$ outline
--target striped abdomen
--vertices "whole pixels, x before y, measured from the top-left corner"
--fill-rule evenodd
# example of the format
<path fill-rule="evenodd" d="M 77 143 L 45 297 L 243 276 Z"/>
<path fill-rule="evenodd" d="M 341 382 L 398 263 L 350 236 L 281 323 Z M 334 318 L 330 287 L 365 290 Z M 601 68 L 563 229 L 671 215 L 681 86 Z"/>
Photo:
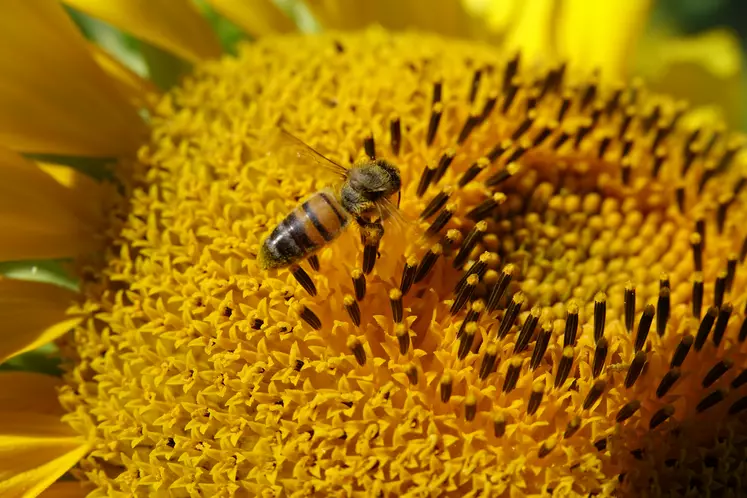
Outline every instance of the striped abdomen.
<path fill-rule="evenodd" d="M 310 255 L 337 237 L 348 224 L 349 217 L 331 191 L 325 190 L 316 193 L 293 210 L 271 233 L 263 243 L 259 259 L 262 268 L 281 268 L 298 262 Z"/>

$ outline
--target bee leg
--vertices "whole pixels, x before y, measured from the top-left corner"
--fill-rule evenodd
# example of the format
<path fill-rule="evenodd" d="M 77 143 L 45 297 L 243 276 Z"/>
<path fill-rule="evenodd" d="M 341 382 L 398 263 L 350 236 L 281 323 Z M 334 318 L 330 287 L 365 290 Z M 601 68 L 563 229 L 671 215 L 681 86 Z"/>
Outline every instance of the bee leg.
<path fill-rule="evenodd" d="M 365 274 L 369 274 L 373 269 L 376 261 L 380 241 L 384 233 L 384 229 L 382 223 L 378 221 L 374 222 L 367 221 L 360 217 L 356 217 L 356 221 L 359 225 L 361 230 L 361 238 L 364 246 L 362 270 Z"/>

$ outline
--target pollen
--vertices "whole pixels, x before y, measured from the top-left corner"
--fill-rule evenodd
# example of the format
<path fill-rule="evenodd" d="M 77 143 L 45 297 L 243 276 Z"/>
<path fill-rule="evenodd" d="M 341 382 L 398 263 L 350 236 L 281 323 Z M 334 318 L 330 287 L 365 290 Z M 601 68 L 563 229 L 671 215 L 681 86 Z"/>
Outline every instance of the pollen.
<path fill-rule="evenodd" d="M 493 47 L 418 34 L 393 34 L 374 29 L 359 33 L 272 37 L 242 47 L 237 57 L 201 64 L 153 110 L 150 141 L 119 168 L 120 196 L 107 233 L 111 243 L 104 257 L 85 262 L 84 302 L 70 312 L 85 318 L 62 348 L 69 361 L 61 398 L 70 424 L 91 440 L 93 449 L 74 472 L 104 496 L 366 496 L 374 489 L 382 496 L 655 496 L 663 492 L 704 496 L 740 487 L 747 434 L 746 271 L 745 138 L 699 118 L 686 104 L 648 91 L 641 83 L 603 87 L 595 74 L 575 74 L 564 65 L 523 67 L 520 54 L 501 54 Z M 374 241 L 352 221 L 340 237 L 291 268 L 263 270 L 258 261 L 262 240 L 307 197 L 337 181 L 324 168 L 290 151 L 276 139 L 280 126 L 341 166 L 382 159 L 400 167 L 402 185 L 398 212 L 384 220 Z"/>

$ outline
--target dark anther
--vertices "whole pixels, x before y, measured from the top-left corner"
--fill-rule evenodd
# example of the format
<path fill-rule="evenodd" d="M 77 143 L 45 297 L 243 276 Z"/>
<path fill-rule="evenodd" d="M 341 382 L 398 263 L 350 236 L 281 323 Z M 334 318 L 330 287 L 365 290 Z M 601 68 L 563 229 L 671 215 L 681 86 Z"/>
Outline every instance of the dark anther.
<path fill-rule="evenodd" d="M 398 116 L 391 119 L 390 123 L 390 127 L 391 145 L 392 152 L 395 156 L 399 155 L 401 146 L 401 121 Z"/>
<path fill-rule="evenodd" d="M 320 330 L 322 325 L 321 321 L 318 317 L 312 310 L 305 306 L 303 306 L 300 314 L 300 318 L 315 330 Z"/>
<path fill-rule="evenodd" d="M 707 311 L 700 324 L 695 338 L 694 345 L 696 351 L 700 351 L 704 345 L 718 315 L 718 308 L 711 306 Z"/>
<path fill-rule="evenodd" d="M 481 380 L 486 379 L 493 370 L 498 353 L 496 344 L 489 344 L 486 348 L 484 355 L 482 359 L 479 372 L 479 376 Z"/>
<path fill-rule="evenodd" d="M 552 325 L 548 323 L 543 326 L 538 335 L 530 362 L 530 369 L 533 371 L 539 367 L 547 349 L 551 337 L 552 329 Z"/>
<path fill-rule="evenodd" d="M 361 301 L 365 297 L 366 291 L 366 281 L 364 273 L 361 269 L 354 269 L 351 273 L 356 300 Z"/>
<path fill-rule="evenodd" d="M 459 339 L 458 358 L 461 360 L 465 358 L 470 351 L 472 347 L 475 336 L 478 328 L 477 323 L 473 322 L 469 322 L 465 327 L 464 332 Z"/>
<path fill-rule="evenodd" d="M 364 144 L 364 150 L 367 156 L 372 160 L 376 160 L 375 144 L 373 135 L 369 134 L 364 139 L 363 146 Z"/>
<path fill-rule="evenodd" d="M 447 205 L 444 210 L 441 211 L 426 231 L 426 236 L 432 237 L 440 232 L 446 225 L 451 219 L 457 207 L 453 205 Z"/>
<path fill-rule="evenodd" d="M 531 391 L 527 406 L 527 414 L 530 416 L 536 412 L 540 405 L 542 401 L 544 393 L 545 387 L 544 382 L 535 382 L 532 386 L 532 391 Z"/>
<path fill-rule="evenodd" d="M 557 119 L 558 123 L 562 122 L 571 104 L 571 98 L 568 96 L 564 96 L 561 103 L 558 114 Z"/>
<path fill-rule="evenodd" d="M 233 311 L 230 307 L 226 306 L 223 310 L 223 316 L 227 318 L 230 318 L 232 315 Z M 316 293 L 315 291 L 313 295 L 317 294 Z"/>
<path fill-rule="evenodd" d="M 617 423 L 621 423 L 625 421 L 631 417 L 640 409 L 641 403 L 639 400 L 632 400 L 623 406 L 619 411 L 615 419 Z"/>
<path fill-rule="evenodd" d="M 438 164 L 436 168 L 435 174 L 432 180 L 435 183 L 439 181 L 444 175 L 448 169 L 453 160 L 455 156 L 455 152 L 452 148 L 443 153 L 439 160 Z"/>
<path fill-rule="evenodd" d="M 510 139 L 516 141 L 522 136 L 530 129 L 536 118 L 536 113 L 530 113 L 517 127 L 514 131 L 510 137 Z"/>
<path fill-rule="evenodd" d="M 353 336 L 350 336 L 347 341 L 347 345 L 353 354 L 357 362 L 360 366 L 364 366 L 366 362 L 366 354 L 362 344 L 359 339 Z"/>
<path fill-rule="evenodd" d="M 451 189 L 445 189 L 434 196 L 428 204 L 420 215 L 421 219 L 425 219 L 429 218 L 440 210 L 447 202 L 451 194 Z"/>
<path fill-rule="evenodd" d="M 628 333 L 632 333 L 634 325 L 636 298 L 636 290 L 634 285 L 630 282 L 625 286 L 624 293 L 624 314 L 625 326 Z"/>
<path fill-rule="evenodd" d="M 652 416 L 649 423 L 649 428 L 652 430 L 664 422 L 668 419 L 673 415 L 675 410 L 672 405 L 665 405 Z"/>
<path fill-rule="evenodd" d="M 390 305 L 392 312 L 392 318 L 395 323 L 401 323 L 403 316 L 403 295 L 400 290 L 395 288 L 396 289 L 391 289 L 389 293 Z"/>
<path fill-rule="evenodd" d="M 453 382 L 452 378 L 450 374 L 446 373 L 443 376 L 440 381 L 440 398 L 443 403 L 447 403 L 451 396 L 452 392 Z"/>
<path fill-rule="evenodd" d="M 573 347 L 568 346 L 563 349 L 562 356 L 559 362 L 555 376 L 554 385 L 555 388 L 560 388 L 566 380 L 570 372 L 572 367 L 574 351 Z"/>
<path fill-rule="evenodd" d="M 743 397 L 734 402 L 730 407 L 728 411 L 729 415 L 735 415 L 747 409 L 747 396 L 743 396 Z"/>
<path fill-rule="evenodd" d="M 727 266 L 726 291 L 731 292 L 733 285 L 737 267 L 738 259 L 736 254 L 729 254 L 727 261 Z"/>
<path fill-rule="evenodd" d="M 426 143 L 428 146 L 432 145 L 436 135 L 441 118 L 443 110 L 443 105 L 439 102 L 433 105 L 429 121 L 429 124 L 426 139 Z"/>
<path fill-rule="evenodd" d="M 583 405 L 583 409 L 586 410 L 590 409 L 595 402 L 600 398 L 603 393 L 606 386 L 606 381 L 602 379 L 599 379 L 594 382 L 587 395 L 584 401 Z"/>
<path fill-rule="evenodd" d="M 300 372 L 304 365 L 304 362 L 300 360 L 296 360 L 294 368 L 295 371 Z"/>
<path fill-rule="evenodd" d="M 418 372 L 417 367 L 413 364 L 411 362 L 405 372 L 411 385 L 417 385 L 418 383 Z"/>
<path fill-rule="evenodd" d="M 502 389 L 504 393 L 509 393 L 514 389 L 519 378 L 522 363 L 522 359 L 518 357 L 513 357 L 510 361 L 508 365 L 504 382 Z"/>
<path fill-rule="evenodd" d="M 652 168 L 651 174 L 652 178 L 658 178 L 660 172 L 663 165 L 667 158 L 666 153 L 657 151 L 655 154 L 654 161 Z"/>
<path fill-rule="evenodd" d="M 564 347 L 571 346 L 575 346 L 579 320 L 579 308 L 573 301 L 568 307 L 565 326 L 564 337 Z"/>
<path fill-rule="evenodd" d="M 623 119 L 621 123 L 620 127 L 618 131 L 618 139 L 622 140 L 626 133 L 635 114 L 635 111 L 629 108 L 624 111 Z"/>
<path fill-rule="evenodd" d="M 484 182 L 485 186 L 490 187 L 494 187 L 504 182 L 510 178 L 518 172 L 520 168 L 519 164 L 514 162 L 510 162 L 504 168 L 488 178 Z"/>
<path fill-rule="evenodd" d="M 352 295 L 348 294 L 344 296 L 343 301 L 344 306 L 351 320 L 355 326 L 359 326 L 361 322 L 361 318 L 360 309 L 358 303 Z"/>
<path fill-rule="evenodd" d="M 304 269 L 299 266 L 296 266 L 291 269 L 292 274 L 296 280 L 306 291 L 309 295 L 313 296 L 317 296 L 317 290 L 315 285 L 312 279 Z"/>
<path fill-rule="evenodd" d="M 400 290 L 405 296 L 409 291 L 414 281 L 416 275 L 418 262 L 414 256 L 410 256 L 407 260 L 404 267 L 401 281 L 400 286 Z"/>
<path fill-rule="evenodd" d="M 410 343 L 410 337 L 409 332 L 406 326 L 402 323 L 398 323 L 395 327 L 395 335 L 398 341 L 400 353 L 402 355 L 406 355 L 409 349 Z"/>
<path fill-rule="evenodd" d="M 518 52 L 512 59 L 508 61 L 504 70 L 503 78 L 502 83 L 502 91 L 505 92 L 511 83 L 515 75 L 517 74 L 520 61 L 520 56 Z"/>
<path fill-rule="evenodd" d="M 568 422 L 563 437 L 567 439 L 573 436 L 577 432 L 581 425 L 582 420 L 577 414 Z"/>
<path fill-rule="evenodd" d="M 601 373 L 603 367 L 605 363 L 608 352 L 608 340 L 604 337 L 602 337 L 597 341 L 595 350 L 592 370 L 592 374 L 594 378 L 598 377 Z"/>
<path fill-rule="evenodd" d="M 254 330 L 260 330 L 264 322 L 262 319 L 255 318 L 252 322 L 251 328 Z"/>
<path fill-rule="evenodd" d="M 538 453 L 538 459 L 542 459 L 548 455 L 553 451 L 557 444 L 556 444 L 555 440 L 545 440 L 540 446 Z"/>
<path fill-rule="evenodd" d="M 714 306 L 718 308 L 722 306 L 726 288 L 727 272 L 721 272 L 717 275 L 714 287 Z"/>
<path fill-rule="evenodd" d="M 503 412 L 499 412 L 494 415 L 493 420 L 494 436 L 497 438 L 501 438 L 505 434 L 506 424 L 506 420 L 505 416 Z"/>
<path fill-rule="evenodd" d="M 511 147 L 512 143 L 510 140 L 503 140 L 493 147 L 486 155 L 486 156 L 490 161 L 492 163 L 496 161 L 499 158 Z"/>
<path fill-rule="evenodd" d="M 598 342 L 603 336 L 605 327 L 606 315 L 606 298 L 605 294 L 600 292 L 595 296 L 594 305 L 594 339 Z"/>
<path fill-rule="evenodd" d="M 702 311 L 703 298 L 704 292 L 704 283 L 702 273 L 698 272 L 693 275 L 692 302 L 693 317 L 700 319 Z"/>
<path fill-rule="evenodd" d="M 519 87 L 517 84 L 511 83 L 508 87 L 504 92 L 504 99 L 502 103 L 501 110 L 502 113 L 505 114 L 511 106 L 518 92 Z"/>
<path fill-rule="evenodd" d="M 670 368 L 680 367 L 684 362 L 693 344 L 694 340 L 693 336 L 688 334 L 681 339 L 674 352 L 670 364 Z"/>
<path fill-rule="evenodd" d="M 565 142 L 570 138 L 570 134 L 565 131 L 561 131 L 560 133 L 552 145 L 552 148 L 556 150 L 560 149 Z"/>
<path fill-rule="evenodd" d="M 631 363 L 626 376 L 625 381 L 625 387 L 629 389 L 633 386 L 640 375 L 646 362 L 646 354 L 642 351 L 638 351 L 635 355 Z"/>
<path fill-rule="evenodd" d="M 610 145 L 612 141 L 612 137 L 608 136 L 604 136 L 600 142 L 600 143 L 597 156 L 600 160 L 604 159 L 604 156 Z"/>
<path fill-rule="evenodd" d="M 718 389 L 710 393 L 700 400 L 696 406 L 696 412 L 701 413 L 709 409 L 725 399 L 726 395 L 726 391 L 723 389 Z"/>
<path fill-rule="evenodd" d="M 469 167 L 463 174 L 459 180 L 458 183 L 459 188 L 463 188 L 465 186 L 475 178 L 481 172 L 489 166 L 490 162 L 488 158 L 482 157 L 484 158 L 480 158 Z"/>
<path fill-rule="evenodd" d="M 713 342 L 716 347 L 720 345 L 726 330 L 727 325 L 734 307 L 729 303 L 725 303 L 719 310 L 718 316 L 715 324 L 713 336 Z"/>
<path fill-rule="evenodd" d="M 433 88 L 432 103 L 433 104 L 435 104 L 441 102 L 442 98 L 442 94 L 443 82 L 439 80 L 439 81 L 434 82 Z"/>
<path fill-rule="evenodd" d="M 525 299 L 524 295 L 520 292 L 517 292 L 513 297 L 508 306 L 501 321 L 497 335 L 498 339 L 503 339 L 514 324 L 520 312 Z"/>
<path fill-rule="evenodd" d="M 675 190 L 675 198 L 678 209 L 681 214 L 684 214 L 685 210 L 685 190 L 684 186 L 678 186 Z"/>
<path fill-rule="evenodd" d="M 741 373 L 734 378 L 731 383 L 731 388 L 736 389 L 747 383 L 747 369 L 743 369 Z"/>
<path fill-rule="evenodd" d="M 441 244 L 434 244 L 424 256 L 419 265 L 416 273 L 415 280 L 416 283 L 424 279 L 433 267 L 443 251 Z"/>
<path fill-rule="evenodd" d="M 667 394 L 667 393 L 678 379 L 679 379 L 681 375 L 681 371 L 679 367 L 674 367 L 667 372 L 662 379 L 656 390 L 656 394 L 657 398 L 661 398 Z"/>
<path fill-rule="evenodd" d="M 473 421 L 476 415 L 477 409 L 477 398 L 473 395 L 468 395 L 465 401 L 465 419 L 469 422 Z"/>
<path fill-rule="evenodd" d="M 707 372 L 702 381 L 703 388 L 707 388 L 714 384 L 717 381 L 727 372 L 733 367 L 733 361 L 730 359 L 723 359 L 717 363 Z"/>
<path fill-rule="evenodd" d="M 454 257 L 452 266 L 457 269 L 462 267 L 473 250 L 475 246 L 479 243 L 487 229 L 489 225 L 484 221 L 479 221 L 472 229 L 465 238 L 456 256 Z"/>
<path fill-rule="evenodd" d="M 700 235 L 697 232 L 690 235 L 690 244 L 692 249 L 693 259 L 695 271 L 699 272 L 703 272 L 703 241 Z"/>
<path fill-rule="evenodd" d="M 475 221 L 479 221 L 485 218 L 506 199 L 505 193 L 494 193 L 492 197 L 487 199 L 468 212 L 466 216 L 470 219 Z"/>
<path fill-rule="evenodd" d="M 540 317 L 540 313 L 541 309 L 538 307 L 534 307 L 525 321 L 521 329 L 514 347 L 514 354 L 522 352 L 528 347 Z"/>
<path fill-rule="evenodd" d="M 418 186 L 416 192 L 417 197 L 422 197 L 432 182 L 435 176 L 436 171 L 436 167 L 431 164 L 426 164 L 421 174 Z"/>
<path fill-rule="evenodd" d="M 467 118 L 458 136 L 457 140 L 457 144 L 461 146 L 469 136 L 476 126 L 480 123 L 481 115 L 475 113 L 471 113 Z"/>
<path fill-rule="evenodd" d="M 670 298 L 671 292 L 669 287 L 661 287 L 657 304 L 656 316 L 657 328 L 657 333 L 661 338 L 665 333 L 670 311 Z"/>
<path fill-rule="evenodd" d="M 476 274 L 470 274 L 467 278 L 465 283 L 459 289 L 450 309 L 450 312 L 452 316 L 460 312 L 461 310 L 472 296 L 476 287 L 480 280 L 480 277 Z"/>
<path fill-rule="evenodd" d="M 642 350 L 645 345 L 651 325 L 653 321 L 655 310 L 654 306 L 649 304 L 644 309 L 640 319 L 635 342 L 635 350 L 638 351 Z"/>

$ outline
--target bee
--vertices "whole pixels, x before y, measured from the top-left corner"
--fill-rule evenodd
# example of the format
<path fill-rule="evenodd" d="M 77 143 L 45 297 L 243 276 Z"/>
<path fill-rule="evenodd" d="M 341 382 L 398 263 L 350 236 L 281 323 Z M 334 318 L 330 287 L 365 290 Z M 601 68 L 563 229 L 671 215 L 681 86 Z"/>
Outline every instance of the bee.
<path fill-rule="evenodd" d="M 338 180 L 337 185 L 317 191 L 290 212 L 271 232 L 263 241 L 258 257 L 259 266 L 263 269 L 277 269 L 296 265 L 333 241 L 353 222 L 359 224 L 362 239 L 367 248 L 374 247 L 373 260 L 364 253 L 364 269 L 370 271 L 373 267 L 376 249 L 384 231 L 382 222 L 390 218 L 399 218 L 398 208 L 401 185 L 401 175 L 397 166 L 383 159 L 364 159 L 347 168 L 331 160 L 288 132 L 281 129 L 281 138 L 297 148 L 299 157 L 306 157 L 314 161 L 316 165 L 335 174 Z M 397 206 L 389 199 L 398 193 Z"/>

